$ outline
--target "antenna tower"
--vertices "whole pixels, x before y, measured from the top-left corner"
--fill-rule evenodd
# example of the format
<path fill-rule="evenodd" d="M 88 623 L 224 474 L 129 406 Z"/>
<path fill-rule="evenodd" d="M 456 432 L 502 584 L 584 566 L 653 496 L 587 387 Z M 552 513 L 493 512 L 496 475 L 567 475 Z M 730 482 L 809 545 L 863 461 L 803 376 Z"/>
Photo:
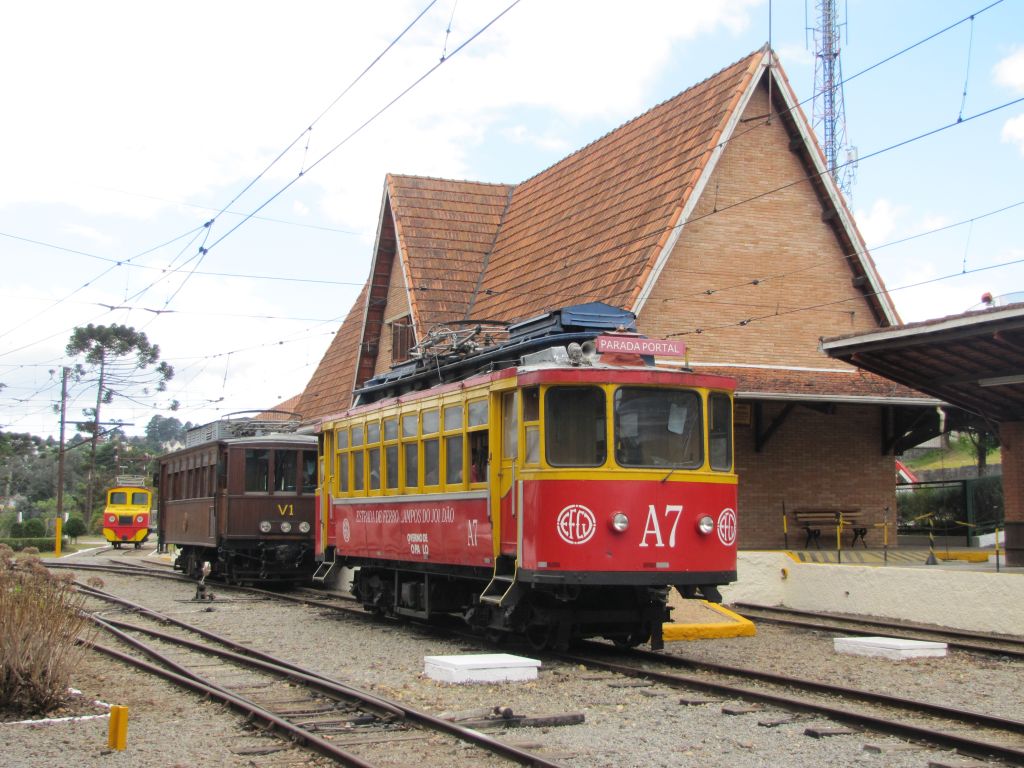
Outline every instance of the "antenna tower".
<path fill-rule="evenodd" d="M 815 77 L 812 120 L 813 126 L 821 139 L 827 167 L 836 184 L 845 194 L 850 195 L 856 168 L 856 149 L 846 145 L 846 128 L 840 52 L 840 30 L 847 22 L 840 23 L 837 14 L 837 0 L 815 0 L 819 24 L 813 28 L 815 52 Z"/>

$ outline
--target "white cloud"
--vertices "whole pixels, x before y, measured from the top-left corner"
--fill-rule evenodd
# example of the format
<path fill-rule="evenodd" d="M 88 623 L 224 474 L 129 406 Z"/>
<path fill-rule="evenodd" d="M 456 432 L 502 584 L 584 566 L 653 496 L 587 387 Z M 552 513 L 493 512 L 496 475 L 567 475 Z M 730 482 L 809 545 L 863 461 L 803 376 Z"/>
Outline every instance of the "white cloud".
<path fill-rule="evenodd" d="M 1021 48 L 998 62 L 993 69 L 996 82 L 1017 91 L 1024 91 L 1024 48 Z"/>
<path fill-rule="evenodd" d="M 901 224 L 905 220 L 908 209 L 904 206 L 899 206 L 887 199 L 881 198 L 876 200 L 868 211 L 858 210 L 855 215 L 857 224 L 869 248 L 883 244 L 894 237 L 901 229 Z"/>
<path fill-rule="evenodd" d="M 1024 115 L 1009 119 L 1004 124 L 1001 133 L 1001 138 L 1003 142 L 1017 144 L 1020 150 L 1022 155 L 1024 155 Z"/>

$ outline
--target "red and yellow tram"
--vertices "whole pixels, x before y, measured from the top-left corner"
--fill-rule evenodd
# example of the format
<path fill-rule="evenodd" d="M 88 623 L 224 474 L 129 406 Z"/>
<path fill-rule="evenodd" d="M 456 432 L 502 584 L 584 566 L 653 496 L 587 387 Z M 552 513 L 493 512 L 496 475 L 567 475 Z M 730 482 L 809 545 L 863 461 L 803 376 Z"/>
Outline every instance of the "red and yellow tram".
<path fill-rule="evenodd" d="M 140 476 L 118 476 L 115 481 L 116 485 L 107 490 L 105 507 L 103 513 L 102 533 L 105 539 L 115 548 L 121 548 L 123 544 L 131 543 L 137 549 L 148 539 L 150 532 L 150 516 L 152 505 L 152 491 L 145 486 L 145 478 Z"/>
<path fill-rule="evenodd" d="M 622 644 L 659 643 L 671 586 L 686 596 L 720 600 L 718 587 L 736 579 L 736 488 L 732 444 L 732 379 L 652 366 L 651 352 L 679 351 L 677 345 L 608 330 L 633 327 L 633 314 L 599 304 L 568 308 L 509 329 L 509 341 L 493 348 L 407 366 L 368 382 L 358 394 L 357 406 L 320 424 L 321 494 L 317 546 L 321 577 L 333 563 L 357 568 L 352 590 L 369 610 L 424 618 L 440 613 L 457 614 L 489 634 L 522 633 L 536 646 L 563 646 L 577 637 L 604 636 Z"/>

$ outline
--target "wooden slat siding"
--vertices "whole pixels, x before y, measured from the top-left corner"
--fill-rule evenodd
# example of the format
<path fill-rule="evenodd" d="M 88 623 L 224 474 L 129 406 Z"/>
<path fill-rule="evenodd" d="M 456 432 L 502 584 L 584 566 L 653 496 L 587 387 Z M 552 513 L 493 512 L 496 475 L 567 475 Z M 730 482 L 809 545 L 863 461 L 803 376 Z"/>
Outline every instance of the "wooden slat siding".
<path fill-rule="evenodd" d="M 357 387 L 373 376 L 376 368 L 392 271 L 395 261 L 397 237 L 396 226 L 391 207 L 385 204 L 378 241 L 378 250 L 374 260 L 369 282 L 354 386 Z"/>

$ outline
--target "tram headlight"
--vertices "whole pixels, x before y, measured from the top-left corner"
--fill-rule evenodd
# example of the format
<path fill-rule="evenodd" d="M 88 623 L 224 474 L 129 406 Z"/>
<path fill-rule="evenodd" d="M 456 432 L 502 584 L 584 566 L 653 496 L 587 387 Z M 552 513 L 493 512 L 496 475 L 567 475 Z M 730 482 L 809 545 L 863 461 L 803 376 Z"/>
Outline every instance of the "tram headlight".
<path fill-rule="evenodd" d="M 113 515 L 109 515 L 107 518 L 107 522 L 111 524 L 115 523 L 117 518 Z"/>
<path fill-rule="evenodd" d="M 711 516 L 705 515 L 699 518 L 697 522 L 697 527 L 701 534 L 708 535 L 714 531 L 715 525 L 714 521 Z"/>
<path fill-rule="evenodd" d="M 259 525 L 260 532 L 267 533 L 271 532 L 272 525 L 270 521 L 261 521 Z"/>
<path fill-rule="evenodd" d="M 309 522 L 304 521 L 299 524 L 299 531 L 303 533 L 308 533 L 311 527 Z"/>
<path fill-rule="evenodd" d="M 136 518 L 136 522 L 139 524 L 142 524 L 144 519 L 142 515 L 138 515 Z"/>
<path fill-rule="evenodd" d="M 611 528 L 615 531 L 621 533 L 626 531 L 629 526 L 629 520 L 626 514 L 620 512 L 616 512 L 611 517 L 609 523 Z"/>
<path fill-rule="evenodd" d="M 283 521 L 280 526 L 281 532 L 285 533 L 289 533 L 292 528 L 291 522 Z"/>

